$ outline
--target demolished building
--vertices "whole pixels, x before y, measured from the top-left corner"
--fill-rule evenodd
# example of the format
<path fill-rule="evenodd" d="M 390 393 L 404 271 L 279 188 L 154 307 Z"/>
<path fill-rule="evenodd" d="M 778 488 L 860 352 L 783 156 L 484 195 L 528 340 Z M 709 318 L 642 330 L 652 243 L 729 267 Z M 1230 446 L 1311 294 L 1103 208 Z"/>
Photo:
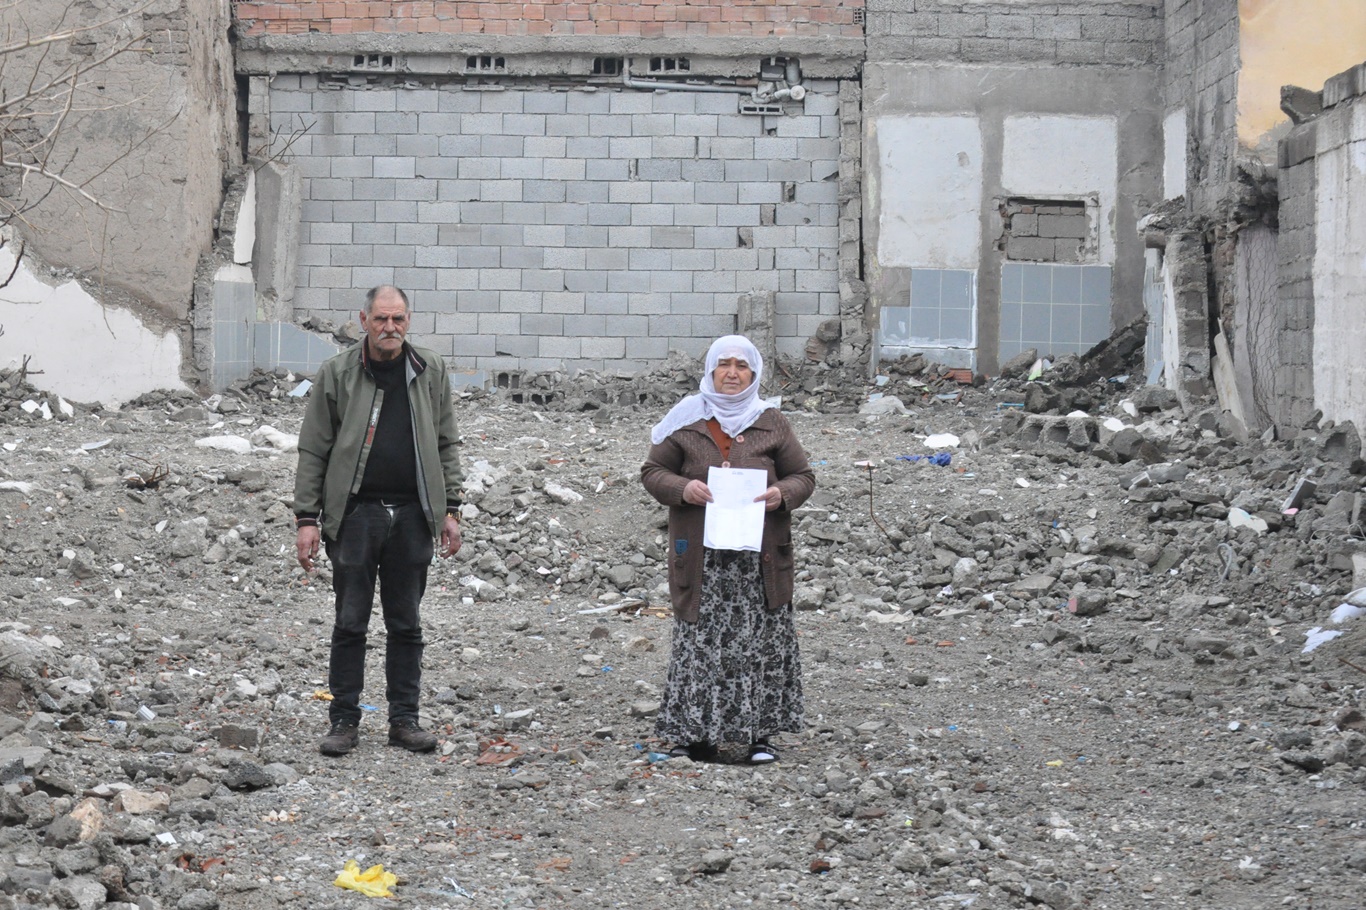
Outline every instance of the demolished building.
<path fill-rule="evenodd" d="M 135 250 L 94 264 L 69 257 L 49 226 L 30 239 L 30 256 L 87 277 L 86 322 L 110 306 L 177 333 L 186 383 L 219 389 L 261 367 L 310 371 L 342 341 L 364 287 L 392 281 L 413 293 L 416 331 L 475 382 L 497 384 L 528 370 L 638 371 L 739 327 L 772 353 L 873 370 L 905 353 L 988 374 L 1027 350 L 1048 357 L 1082 352 L 1139 317 L 1148 319 L 1148 377 L 1191 401 L 1213 395 L 1250 430 L 1294 430 L 1319 416 L 1366 426 L 1359 357 L 1363 290 L 1351 211 L 1361 206 L 1362 76 L 1366 27 L 1353 3 L 1220 0 L 869 2 L 712 3 L 683 4 L 254 3 L 165 4 L 187 47 L 165 88 L 127 80 L 163 97 L 213 95 L 219 114 L 235 103 L 240 118 L 166 138 L 191 169 L 127 184 L 179 187 L 184 196 L 163 201 L 165 256 Z M 96 275 L 122 275 L 144 259 L 181 260 L 189 249 L 199 261 L 193 275 L 154 289 L 133 276 L 101 285 Z M 0 336 L 0 359 L 17 361 L 31 340 Z M 235 81 L 203 64 L 230 52 Z M 15 321 L 21 302 L 0 302 L 0 324 Z M 225 190 L 188 174 L 233 176 Z M 137 25 L 150 35 L 170 32 L 143 14 Z M 204 211 L 218 211 L 216 235 L 204 232 Z"/>

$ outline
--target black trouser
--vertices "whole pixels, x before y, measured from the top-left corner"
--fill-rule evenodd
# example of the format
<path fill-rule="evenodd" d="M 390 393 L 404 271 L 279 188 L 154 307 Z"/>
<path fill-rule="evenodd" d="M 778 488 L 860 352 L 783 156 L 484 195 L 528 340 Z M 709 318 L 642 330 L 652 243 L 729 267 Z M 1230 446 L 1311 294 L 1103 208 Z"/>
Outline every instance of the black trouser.
<path fill-rule="evenodd" d="M 331 646 L 329 685 L 333 698 L 329 712 L 331 722 L 358 723 L 361 715 L 360 696 L 363 687 L 366 639 L 377 579 L 386 633 L 386 696 L 390 723 L 418 716 L 423 641 L 419 610 L 433 553 L 433 540 L 429 525 L 419 503 L 391 506 L 376 502 L 353 502 L 349 507 L 336 540 L 325 543 L 332 564 L 336 613 Z"/>

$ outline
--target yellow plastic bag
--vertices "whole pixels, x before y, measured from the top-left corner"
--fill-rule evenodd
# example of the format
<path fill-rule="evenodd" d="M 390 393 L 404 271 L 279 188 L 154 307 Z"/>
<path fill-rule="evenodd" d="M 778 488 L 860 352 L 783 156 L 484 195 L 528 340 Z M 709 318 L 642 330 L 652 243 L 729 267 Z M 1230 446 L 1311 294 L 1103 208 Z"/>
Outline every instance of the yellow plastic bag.
<path fill-rule="evenodd" d="M 388 889 L 397 883 L 397 876 L 384 870 L 382 864 L 377 864 L 362 872 L 356 860 L 347 860 L 334 882 L 335 886 L 356 891 L 371 897 L 395 897 Z"/>

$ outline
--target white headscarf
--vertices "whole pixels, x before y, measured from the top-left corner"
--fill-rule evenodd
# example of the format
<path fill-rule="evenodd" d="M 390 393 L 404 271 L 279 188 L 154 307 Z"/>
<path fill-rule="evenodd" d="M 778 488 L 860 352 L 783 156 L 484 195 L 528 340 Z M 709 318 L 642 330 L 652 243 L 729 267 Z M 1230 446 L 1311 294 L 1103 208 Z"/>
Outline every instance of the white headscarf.
<path fill-rule="evenodd" d="M 686 397 L 671 409 L 660 422 L 651 429 L 652 444 L 658 444 L 678 429 L 701 420 L 716 418 L 724 432 L 731 437 L 737 436 L 754 423 L 762 411 L 776 406 L 760 398 L 759 392 L 763 366 L 763 360 L 758 350 L 745 336 L 728 334 L 714 341 L 707 353 L 705 371 L 700 383 L 700 393 Z M 712 377 L 720 359 L 742 358 L 753 371 L 753 382 L 738 394 L 730 395 L 716 391 Z"/>

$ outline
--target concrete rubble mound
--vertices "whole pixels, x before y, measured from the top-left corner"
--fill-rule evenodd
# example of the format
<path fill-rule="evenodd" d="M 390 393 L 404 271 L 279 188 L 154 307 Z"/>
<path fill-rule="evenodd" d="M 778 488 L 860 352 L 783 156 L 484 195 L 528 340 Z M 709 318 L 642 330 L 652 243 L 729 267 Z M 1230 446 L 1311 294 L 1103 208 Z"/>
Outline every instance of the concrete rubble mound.
<path fill-rule="evenodd" d="M 1309 426 L 1290 439 L 1240 434 L 1215 409 L 1186 410 L 1166 391 L 1142 386 L 1130 352 L 1103 369 L 1065 363 L 1031 378 L 1033 359 L 992 382 L 915 359 L 886 364 L 877 382 L 814 364 L 776 364 L 772 384 L 812 461 L 819 487 L 794 520 L 808 729 L 779 737 L 780 764 L 750 768 L 732 748 L 714 765 L 668 757 L 651 735 L 670 647 L 663 512 L 637 482 L 651 423 L 696 384 L 698 363 L 679 356 L 648 375 L 522 376 L 516 388 L 462 389 L 456 402 L 468 479 L 463 552 L 434 568 L 424 609 L 428 640 L 422 718 L 441 738 L 434 757 L 385 747 L 381 635 L 376 621 L 360 747 L 342 760 L 321 757 L 331 606 L 328 563 L 312 578 L 294 564 L 291 501 L 302 376 L 260 373 L 207 400 L 159 392 L 117 409 L 61 402 L 11 373 L 0 378 L 0 907 L 141 910 L 355 906 L 360 897 L 332 885 L 348 858 L 395 873 L 394 894 L 412 906 L 717 906 L 1054 908 L 1359 906 L 1364 847 L 1366 635 L 1366 473 L 1356 426 Z"/>

